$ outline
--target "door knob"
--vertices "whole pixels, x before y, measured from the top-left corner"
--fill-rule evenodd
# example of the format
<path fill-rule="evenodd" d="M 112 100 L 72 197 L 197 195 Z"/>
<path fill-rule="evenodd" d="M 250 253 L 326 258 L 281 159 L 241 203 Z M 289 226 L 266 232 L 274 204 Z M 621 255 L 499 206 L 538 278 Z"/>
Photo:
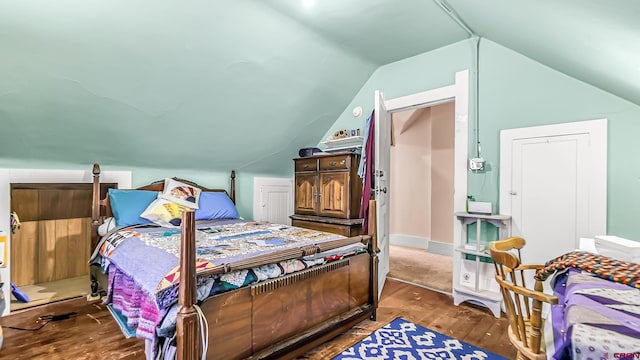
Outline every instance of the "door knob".
<path fill-rule="evenodd" d="M 379 187 L 375 189 L 379 192 L 385 193 L 385 194 L 387 193 L 387 189 L 386 187 L 382 187 L 382 188 Z"/>

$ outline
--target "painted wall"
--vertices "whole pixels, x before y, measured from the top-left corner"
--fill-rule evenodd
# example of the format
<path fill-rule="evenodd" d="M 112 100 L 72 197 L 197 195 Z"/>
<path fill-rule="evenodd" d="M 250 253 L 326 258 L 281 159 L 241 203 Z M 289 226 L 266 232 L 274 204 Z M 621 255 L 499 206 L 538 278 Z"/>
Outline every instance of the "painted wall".
<path fill-rule="evenodd" d="M 421 241 L 435 241 L 449 244 L 453 243 L 453 207 L 454 173 L 454 103 L 447 103 L 428 108 L 404 111 L 392 114 L 393 122 L 393 140 L 394 144 L 391 148 L 390 231 L 391 237 L 411 238 L 410 242 Z M 428 248 L 426 242 L 423 247 Z"/>
<path fill-rule="evenodd" d="M 392 114 L 393 128 L 393 144 L 390 154 L 390 234 L 415 237 L 427 240 L 431 237 L 431 218 L 427 215 L 431 213 L 431 123 L 431 108 L 405 111 Z"/>
<path fill-rule="evenodd" d="M 432 188 L 431 193 L 431 241 L 453 244 L 453 223 L 454 219 L 451 215 L 454 211 L 454 174 L 455 106 L 454 102 L 440 105 L 431 108 L 431 125 L 432 129 L 431 144 L 431 167 L 430 171 Z"/>
<path fill-rule="evenodd" d="M 483 39 L 480 48 L 479 120 L 482 155 L 487 161 L 488 171 L 477 174 L 469 173 L 468 192 L 476 197 L 477 201 L 491 201 L 497 208 L 499 180 L 499 131 L 503 129 L 604 118 L 609 118 L 607 233 L 640 241 L 640 230 L 635 224 L 640 207 L 640 169 L 634 156 L 640 153 L 640 142 L 635 138 L 640 132 L 640 106 L 606 92 L 591 85 L 570 77 L 491 41 Z M 367 115 L 373 108 L 373 93 L 377 89 L 383 90 L 386 99 L 393 98 L 453 84 L 455 72 L 465 69 L 473 69 L 472 42 L 467 40 L 380 67 L 363 86 L 327 134 L 347 125 L 363 122 L 363 117 L 354 119 L 350 110 L 355 106 L 362 105 Z M 475 108 L 472 101 L 469 133 L 470 155 L 475 155 L 476 129 L 474 118 Z M 475 97 L 473 90 L 470 99 Z"/>

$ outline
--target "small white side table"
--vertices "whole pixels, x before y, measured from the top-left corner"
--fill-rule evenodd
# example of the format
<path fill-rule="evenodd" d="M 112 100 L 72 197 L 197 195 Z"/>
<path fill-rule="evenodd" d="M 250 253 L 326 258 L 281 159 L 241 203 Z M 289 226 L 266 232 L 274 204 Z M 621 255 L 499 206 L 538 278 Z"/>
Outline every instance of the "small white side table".
<path fill-rule="evenodd" d="M 469 300 L 479 303 L 490 309 L 496 318 L 500 318 L 502 297 L 500 292 L 485 289 L 481 289 L 479 282 L 480 274 L 480 258 L 491 258 L 486 250 L 481 250 L 480 243 L 480 239 L 483 221 L 499 228 L 499 238 L 506 238 L 510 236 L 510 223 L 511 217 L 507 215 L 499 215 L 477 214 L 462 212 L 456 212 L 455 215 L 462 224 L 462 230 L 461 243 L 454 249 L 460 253 L 457 266 L 461 266 L 466 255 L 471 255 L 475 257 L 475 270 L 474 287 L 467 286 L 460 283 L 459 279 L 455 279 L 453 293 L 454 301 L 454 305 L 458 306 L 462 302 Z M 476 234 L 475 249 L 468 249 L 464 247 L 467 242 L 467 226 L 476 222 Z"/>

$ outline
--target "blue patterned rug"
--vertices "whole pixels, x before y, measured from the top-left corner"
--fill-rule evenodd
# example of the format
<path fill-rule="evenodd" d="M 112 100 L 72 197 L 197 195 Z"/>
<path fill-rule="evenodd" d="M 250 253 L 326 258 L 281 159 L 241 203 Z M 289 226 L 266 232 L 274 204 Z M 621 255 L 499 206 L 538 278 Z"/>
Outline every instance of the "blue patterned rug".
<path fill-rule="evenodd" d="M 503 357 L 415 324 L 401 318 L 397 318 L 389 324 L 379 329 L 369 336 L 333 359 L 342 359 L 351 360 L 360 359 L 369 360 L 396 359 L 411 360 L 415 359 L 444 360 L 508 360 Z"/>

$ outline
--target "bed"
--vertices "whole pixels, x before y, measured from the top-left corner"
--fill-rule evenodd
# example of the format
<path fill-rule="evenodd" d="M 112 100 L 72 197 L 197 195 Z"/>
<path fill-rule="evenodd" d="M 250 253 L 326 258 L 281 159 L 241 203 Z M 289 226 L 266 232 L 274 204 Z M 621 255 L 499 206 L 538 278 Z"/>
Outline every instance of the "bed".
<path fill-rule="evenodd" d="M 623 261 L 602 255 L 583 251 L 574 251 L 548 261 L 536 276 L 541 281 L 552 275 L 551 281 L 559 305 L 553 306 L 546 319 L 544 334 L 548 358 L 557 360 L 572 359 L 581 359 L 636 358 L 640 356 L 640 264 Z"/>
<path fill-rule="evenodd" d="M 230 192 L 223 189 L 210 189 L 182 179 L 167 179 L 133 190 L 118 190 L 131 197 L 134 191 L 160 193 L 154 202 L 170 200 L 168 189 L 175 190 L 175 184 L 187 184 L 200 192 L 199 209 L 182 211 L 178 222 L 175 215 L 162 228 L 155 224 L 129 224 L 108 230 L 104 237 L 91 240 L 95 247 L 92 259 L 92 292 L 106 291 L 106 302 L 114 308 L 122 298 L 134 298 L 143 305 L 130 311 L 112 312 L 119 322 L 136 318 L 136 337 L 145 332 L 147 358 L 197 359 L 206 352 L 206 359 L 243 359 L 294 358 L 349 329 L 359 322 L 368 318 L 375 319 L 377 304 L 377 247 L 375 233 L 375 206 L 371 206 L 369 235 L 347 237 L 284 225 L 261 223 L 221 217 L 202 219 L 205 195 L 225 194 L 231 202 L 235 203 L 235 172 L 231 172 Z M 119 191 L 114 189 L 106 196 L 100 193 L 100 167 L 94 164 L 93 226 L 95 231 L 119 211 L 122 217 L 123 202 L 112 194 Z M 127 260 L 141 250 L 145 255 L 134 261 Z M 155 315 L 150 322 L 144 315 L 145 311 Z M 160 240 L 154 237 L 159 235 L 165 236 Z M 100 275 L 105 270 L 108 276 Z M 157 279 L 155 290 L 152 285 Z"/>

